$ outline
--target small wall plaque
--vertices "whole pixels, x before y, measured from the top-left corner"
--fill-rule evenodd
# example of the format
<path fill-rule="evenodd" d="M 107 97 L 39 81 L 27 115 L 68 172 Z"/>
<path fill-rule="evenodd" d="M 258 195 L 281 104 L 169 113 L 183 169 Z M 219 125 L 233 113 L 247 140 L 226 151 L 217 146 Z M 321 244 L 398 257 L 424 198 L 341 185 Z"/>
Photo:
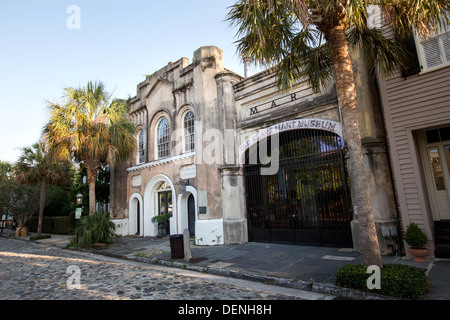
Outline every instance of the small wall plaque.
<path fill-rule="evenodd" d="M 186 180 L 187 179 L 192 179 L 196 177 L 196 165 L 190 165 L 188 166 L 182 167 L 180 171 L 180 179 Z"/>
<path fill-rule="evenodd" d="M 142 176 L 140 175 L 136 176 L 135 175 L 132 179 L 132 185 L 133 187 L 137 187 L 141 186 L 142 182 Z"/>

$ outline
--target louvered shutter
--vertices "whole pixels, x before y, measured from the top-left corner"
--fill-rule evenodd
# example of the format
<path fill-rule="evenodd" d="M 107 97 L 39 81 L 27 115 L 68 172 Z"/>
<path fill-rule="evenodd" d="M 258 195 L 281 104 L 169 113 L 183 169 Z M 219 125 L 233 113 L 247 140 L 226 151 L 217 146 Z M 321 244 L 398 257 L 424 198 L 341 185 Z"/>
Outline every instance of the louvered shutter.
<path fill-rule="evenodd" d="M 422 41 L 424 56 L 425 54 L 426 68 L 431 68 L 439 65 L 442 64 L 441 52 L 439 44 L 439 38 L 432 38 L 434 39 L 427 40 L 423 42 Z"/>
<path fill-rule="evenodd" d="M 442 36 L 443 50 L 444 48 L 445 54 L 446 62 L 450 62 L 450 32 L 448 32 Z"/>

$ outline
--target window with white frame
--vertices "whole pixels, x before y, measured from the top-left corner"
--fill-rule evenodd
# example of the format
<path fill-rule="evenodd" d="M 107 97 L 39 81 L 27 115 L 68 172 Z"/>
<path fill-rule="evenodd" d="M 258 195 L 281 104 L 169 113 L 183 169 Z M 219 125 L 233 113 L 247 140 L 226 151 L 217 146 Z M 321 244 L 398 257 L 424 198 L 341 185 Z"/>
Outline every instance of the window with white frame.
<path fill-rule="evenodd" d="M 170 127 L 169 122 L 167 118 L 163 118 L 158 124 L 157 129 L 157 154 L 158 158 L 164 158 L 170 156 Z"/>
<path fill-rule="evenodd" d="M 419 55 L 422 68 L 423 71 L 443 66 L 450 65 L 450 26 L 447 25 L 439 30 L 437 33 L 426 38 L 421 38 L 419 35 L 417 38 L 419 44 Z"/>
<path fill-rule="evenodd" d="M 138 163 L 144 163 L 145 161 L 145 132 L 144 130 L 140 130 L 138 136 Z"/>
<path fill-rule="evenodd" d="M 194 123 L 195 117 L 193 111 L 189 111 L 184 115 L 183 119 L 183 123 L 184 145 L 184 152 L 189 152 L 194 151 L 195 145 L 194 141 L 195 139 L 195 130 Z"/>

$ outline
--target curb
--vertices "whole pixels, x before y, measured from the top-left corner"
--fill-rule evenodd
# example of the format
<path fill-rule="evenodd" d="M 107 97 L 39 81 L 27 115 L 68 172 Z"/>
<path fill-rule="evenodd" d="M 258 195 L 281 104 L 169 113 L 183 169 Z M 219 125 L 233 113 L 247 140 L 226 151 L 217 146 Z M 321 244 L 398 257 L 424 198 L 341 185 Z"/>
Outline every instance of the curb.
<path fill-rule="evenodd" d="M 165 266 L 179 269 L 235 278 L 245 280 L 260 282 L 269 285 L 277 286 L 300 290 L 332 295 L 337 297 L 337 299 L 360 300 L 404 300 L 398 298 L 371 293 L 349 288 L 341 287 L 327 283 L 319 283 L 295 279 L 280 278 L 272 276 L 268 276 L 245 271 L 227 270 L 225 269 L 197 266 L 187 263 L 175 261 L 169 261 L 156 258 L 150 258 L 122 255 L 110 252 L 106 252 L 101 250 L 56 246 L 61 249 L 92 253 L 119 259 Z M 25 238 L 14 238 L 17 240 L 33 242 Z M 35 244 L 54 247 L 56 245 L 37 243 Z"/>
<path fill-rule="evenodd" d="M 197 272 L 230 277 L 238 279 L 261 282 L 267 285 L 277 286 L 300 290 L 333 295 L 340 299 L 359 300 L 403 300 L 394 297 L 386 296 L 338 286 L 332 284 L 311 282 L 295 279 L 280 278 L 276 277 L 263 275 L 245 271 L 228 270 L 208 267 L 196 266 L 181 262 L 175 261 L 169 261 L 156 258 L 148 258 L 132 256 L 127 256 L 99 250 L 91 249 L 70 248 L 70 250 L 78 250 L 125 260 L 134 261 L 158 265 Z"/>

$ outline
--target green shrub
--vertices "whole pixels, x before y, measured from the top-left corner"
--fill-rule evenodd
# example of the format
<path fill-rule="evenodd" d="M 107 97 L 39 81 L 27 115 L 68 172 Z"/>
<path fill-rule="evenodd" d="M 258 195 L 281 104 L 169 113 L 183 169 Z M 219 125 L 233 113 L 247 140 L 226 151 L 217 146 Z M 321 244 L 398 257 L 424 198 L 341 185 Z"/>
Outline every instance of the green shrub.
<path fill-rule="evenodd" d="M 104 243 L 109 244 L 113 243 L 113 239 L 115 235 L 115 224 L 110 220 L 109 213 L 104 211 L 100 211 L 92 215 L 84 216 L 80 219 L 80 223 L 76 230 L 78 234 L 78 242 L 81 246 L 86 247 L 91 247 L 95 243 Z"/>
<path fill-rule="evenodd" d="M 425 234 L 418 226 L 418 225 L 413 222 L 411 222 L 408 226 L 406 231 L 404 235 L 404 239 L 411 247 L 416 248 L 420 248 L 424 246 L 427 242 L 427 238 Z"/>
<path fill-rule="evenodd" d="M 366 272 L 366 268 L 361 264 L 357 265 L 347 265 L 340 269 L 335 275 L 335 281 L 338 286 L 346 287 L 399 298 L 412 299 L 422 299 L 424 295 L 428 290 L 428 281 L 424 269 L 414 267 L 405 265 L 395 264 L 386 264 L 380 269 L 381 277 L 381 289 L 367 289 L 367 278 L 372 275 Z"/>
<path fill-rule="evenodd" d="M 340 286 L 355 289 L 363 289 L 367 287 L 366 283 L 368 278 L 371 274 L 366 273 L 366 268 L 361 264 L 356 265 L 347 265 L 342 268 L 336 273 L 335 278 L 336 284 Z"/>
<path fill-rule="evenodd" d="M 168 222 L 171 217 L 171 215 L 169 214 L 164 214 L 160 215 L 157 215 L 151 218 L 152 223 L 153 222 L 164 223 Z"/>

